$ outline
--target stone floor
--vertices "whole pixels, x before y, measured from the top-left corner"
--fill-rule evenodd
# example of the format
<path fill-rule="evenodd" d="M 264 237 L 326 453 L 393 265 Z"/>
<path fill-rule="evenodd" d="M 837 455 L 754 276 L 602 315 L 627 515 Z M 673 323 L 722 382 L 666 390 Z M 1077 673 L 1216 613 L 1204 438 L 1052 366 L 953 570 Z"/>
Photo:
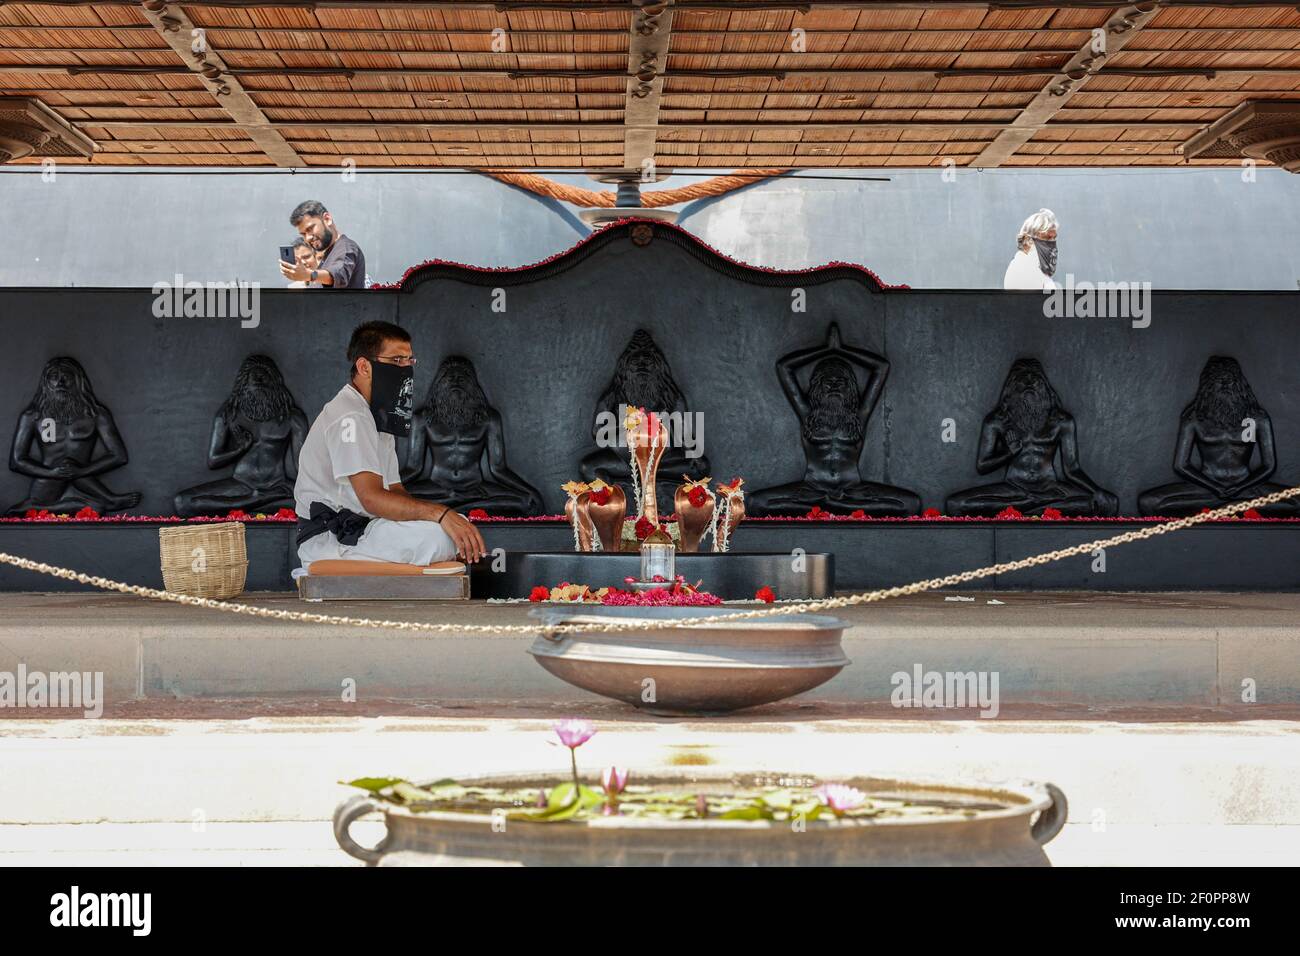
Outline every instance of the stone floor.
<path fill-rule="evenodd" d="M 28 720 L 0 725 L 0 761 L 7 783 L 0 791 L 0 865 L 351 865 L 335 846 L 328 821 L 334 806 L 351 792 L 337 782 L 354 776 L 388 774 L 426 778 L 518 769 L 561 769 L 567 755 L 552 743 L 552 717 L 494 716 L 522 705 L 485 703 L 458 716 L 325 717 L 320 715 L 76 720 Z M 830 781 L 862 773 L 985 781 L 1029 778 L 1054 782 L 1070 797 L 1070 825 L 1047 849 L 1057 865 L 1273 865 L 1300 862 L 1300 719 L 1214 720 L 1212 714 L 1129 721 L 1097 713 L 1090 719 L 867 719 L 809 713 L 804 718 L 673 720 L 595 713 L 599 733 L 579 751 L 581 767 L 593 776 L 609 763 L 632 768 L 633 774 L 663 767 L 698 767 L 811 774 Z M 378 824 L 356 830 L 357 839 L 378 841 Z"/>
<path fill-rule="evenodd" d="M 897 710 L 848 671 L 827 685 L 835 694 L 811 695 L 718 719 L 665 719 L 638 712 L 555 683 L 522 653 L 527 641 L 516 637 L 478 646 L 454 637 L 391 644 L 394 669 L 420 659 L 462 693 L 396 697 L 362 681 L 355 704 L 328 692 L 228 695 L 133 694 L 164 666 L 188 676 L 212 666 L 255 680 L 311 668 L 318 653 L 343 646 L 345 659 L 369 660 L 382 652 L 386 635 L 335 628 L 321 638 L 311 625 L 253 621 L 108 595 L 0 595 L 0 671 L 58 663 L 121 672 L 103 719 L 49 711 L 0 710 L 0 865 L 353 865 L 334 843 L 328 819 L 349 791 L 337 781 L 376 773 L 428 778 L 500 771 L 563 768 L 568 756 L 551 742 L 550 721 L 568 715 L 596 720 L 600 732 L 579 752 L 581 767 L 592 776 L 611 763 L 642 772 L 667 766 L 806 773 L 830 780 L 865 774 L 989 781 L 1026 778 L 1054 782 L 1070 797 L 1070 823 L 1047 851 L 1057 865 L 1279 865 L 1300 863 L 1300 697 L 1276 690 L 1300 686 L 1300 594 L 979 594 L 971 601 L 948 601 L 940 594 L 846 610 L 849 656 L 869 661 L 881 646 L 936 667 L 958 648 L 975 661 L 990 648 L 1017 669 L 1023 687 L 1059 687 L 1094 678 L 1104 697 L 1050 693 L 1039 699 L 1008 699 L 996 720 L 956 711 Z M 525 606 L 325 605 L 329 612 L 482 623 L 527 621 Z M 1197 686 L 1221 690 L 1178 701 L 1161 690 L 1195 670 Z M 1258 703 L 1245 704 L 1234 696 L 1239 669 L 1259 680 Z M 382 824 L 363 822 L 353 829 L 358 839 L 376 841 Z M 297 602 L 251 594 L 252 602 L 296 608 Z M 272 655 L 258 651 L 269 637 L 279 649 Z"/>

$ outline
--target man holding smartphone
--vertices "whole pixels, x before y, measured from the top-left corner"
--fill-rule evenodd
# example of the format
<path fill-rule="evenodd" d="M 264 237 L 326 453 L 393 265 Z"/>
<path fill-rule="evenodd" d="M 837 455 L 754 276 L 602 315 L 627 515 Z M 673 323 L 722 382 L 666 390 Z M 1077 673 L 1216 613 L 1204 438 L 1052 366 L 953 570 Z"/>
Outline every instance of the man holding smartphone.
<path fill-rule="evenodd" d="M 317 253 L 320 264 L 312 268 L 298 262 L 290 264 L 280 260 L 281 274 L 287 279 L 329 289 L 364 289 L 366 272 L 364 254 L 356 243 L 341 233 L 328 211 L 319 201 L 309 200 L 299 204 L 290 215 L 290 223 L 297 228 L 304 241 Z"/>

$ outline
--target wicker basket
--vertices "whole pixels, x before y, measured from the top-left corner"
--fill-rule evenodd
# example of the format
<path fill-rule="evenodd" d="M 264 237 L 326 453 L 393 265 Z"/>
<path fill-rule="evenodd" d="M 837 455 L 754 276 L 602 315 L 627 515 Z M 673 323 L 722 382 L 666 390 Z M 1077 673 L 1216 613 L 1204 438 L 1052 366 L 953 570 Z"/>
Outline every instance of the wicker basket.
<path fill-rule="evenodd" d="M 243 522 L 235 521 L 159 529 L 159 538 L 162 576 L 166 590 L 196 597 L 219 599 L 231 598 L 244 590 L 248 563 Z"/>

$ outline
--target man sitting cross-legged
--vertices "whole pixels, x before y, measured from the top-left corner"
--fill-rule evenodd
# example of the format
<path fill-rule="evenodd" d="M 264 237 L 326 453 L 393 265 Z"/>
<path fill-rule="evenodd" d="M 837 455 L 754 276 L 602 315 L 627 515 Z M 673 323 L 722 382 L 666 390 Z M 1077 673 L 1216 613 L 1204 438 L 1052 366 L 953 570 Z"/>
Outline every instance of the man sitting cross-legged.
<path fill-rule="evenodd" d="M 473 563 L 486 554 L 482 536 L 467 519 L 444 504 L 412 497 L 401 484 L 394 437 L 409 435 L 414 397 L 414 361 L 409 333 L 392 323 L 373 321 L 355 328 L 348 349 L 350 380 L 316 417 L 301 448 L 295 490 L 298 555 L 304 566 L 322 559 L 357 559 L 423 565 L 460 558 Z"/>

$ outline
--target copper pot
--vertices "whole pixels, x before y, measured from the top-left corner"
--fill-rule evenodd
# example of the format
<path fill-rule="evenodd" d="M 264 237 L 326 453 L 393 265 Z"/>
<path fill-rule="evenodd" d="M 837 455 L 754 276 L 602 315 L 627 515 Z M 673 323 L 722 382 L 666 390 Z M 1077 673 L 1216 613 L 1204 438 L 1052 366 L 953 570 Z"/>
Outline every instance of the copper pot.
<path fill-rule="evenodd" d="M 616 485 L 610 485 L 610 499 L 603 505 L 589 500 L 586 509 L 590 522 L 599 538 L 603 550 L 608 552 L 620 550 L 622 530 L 627 508 L 626 496 L 622 488 Z M 590 498 L 590 493 L 584 497 Z"/>
<path fill-rule="evenodd" d="M 629 429 L 629 439 L 638 473 L 641 499 L 637 513 L 656 525 L 659 524 L 656 493 L 656 480 L 657 470 L 669 440 L 668 432 L 662 421 L 655 413 L 639 410 L 639 418 L 634 426 Z"/>
<path fill-rule="evenodd" d="M 677 489 L 674 499 L 679 535 L 679 551 L 690 553 L 698 552 L 701 541 L 710 526 L 716 506 L 715 499 L 704 484 L 694 485 L 703 489 L 706 494 L 706 501 L 698 507 L 690 502 L 690 487 L 686 483 Z"/>
<path fill-rule="evenodd" d="M 572 528 L 575 524 L 576 513 L 576 535 L 578 551 L 589 552 L 593 550 L 592 542 L 595 528 L 589 515 L 589 492 L 584 491 L 576 497 L 570 496 L 565 503 L 565 514 Z"/>
<path fill-rule="evenodd" d="M 732 535 L 738 525 L 743 519 L 745 515 L 745 505 L 743 495 L 733 494 L 727 496 L 730 500 L 730 512 L 723 508 L 723 514 L 728 516 L 724 527 L 719 527 L 715 536 L 713 548 L 715 552 L 724 550 L 722 546 L 724 542 L 729 550 Z"/>

